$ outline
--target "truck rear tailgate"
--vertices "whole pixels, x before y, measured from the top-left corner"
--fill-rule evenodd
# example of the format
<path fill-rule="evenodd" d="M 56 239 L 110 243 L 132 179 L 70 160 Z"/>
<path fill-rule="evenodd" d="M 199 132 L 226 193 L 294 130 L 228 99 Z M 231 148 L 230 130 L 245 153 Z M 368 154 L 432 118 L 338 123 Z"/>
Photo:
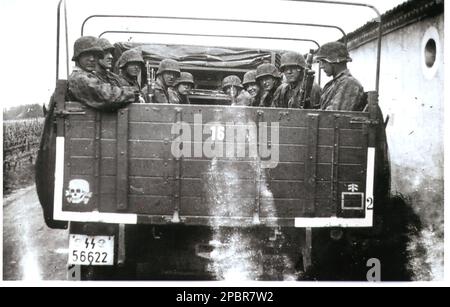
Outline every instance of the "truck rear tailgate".
<path fill-rule="evenodd" d="M 154 224 L 183 223 L 189 225 L 200 225 L 246 227 L 257 224 L 294 227 L 368 227 L 372 225 L 374 149 L 369 147 L 370 122 L 369 113 L 325 112 L 310 110 L 246 108 L 242 107 L 214 106 L 134 104 L 116 113 L 102 113 L 86 108 L 76 102 L 66 103 L 67 114 L 64 119 L 64 138 L 58 137 L 56 177 L 63 179 L 55 187 L 55 219 L 76 221 L 100 221 L 112 223 L 149 223 Z M 208 150 L 224 153 L 214 157 L 208 154 Z M 245 149 L 245 155 L 238 156 L 236 148 Z M 268 141 L 265 147 L 260 141 L 265 135 Z M 264 149 L 272 155 L 261 158 Z M 185 156 L 177 157 L 181 150 Z M 243 138 L 237 131 L 245 132 Z M 254 148 L 251 140 L 257 140 Z"/>

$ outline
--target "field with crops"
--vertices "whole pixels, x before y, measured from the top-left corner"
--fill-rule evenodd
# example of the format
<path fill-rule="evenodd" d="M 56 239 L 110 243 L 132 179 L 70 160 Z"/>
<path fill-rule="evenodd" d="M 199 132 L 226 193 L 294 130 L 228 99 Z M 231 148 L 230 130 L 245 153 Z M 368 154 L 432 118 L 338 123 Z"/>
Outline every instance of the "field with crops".
<path fill-rule="evenodd" d="M 35 118 L 35 119 L 3 121 L 3 193 L 6 195 L 19 188 L 32 184 L 34 181 L 34 166 L 44 122 L 44 118 Z"/>

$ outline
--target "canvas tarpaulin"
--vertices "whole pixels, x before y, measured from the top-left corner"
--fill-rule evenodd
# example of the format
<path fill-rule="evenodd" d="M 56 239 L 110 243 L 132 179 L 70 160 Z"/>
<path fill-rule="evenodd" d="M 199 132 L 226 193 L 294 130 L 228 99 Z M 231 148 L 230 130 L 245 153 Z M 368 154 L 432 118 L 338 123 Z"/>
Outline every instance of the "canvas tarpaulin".
<path fill-rule="evenodd" d="M 116 48 L 120 53 L 133 48 L 137 48 L 141 50 L 144 58 L 152 62 L 158 62 L 168 58 L 176 60 L 183 66 L 218 68 L 253 69 L 265 62 L 270 62 L 271 57 L 271 53 L 267 51 L 223 48 L 213 47 L 191 46 L 152 44 L 127 43 L 115 43 Z"/>

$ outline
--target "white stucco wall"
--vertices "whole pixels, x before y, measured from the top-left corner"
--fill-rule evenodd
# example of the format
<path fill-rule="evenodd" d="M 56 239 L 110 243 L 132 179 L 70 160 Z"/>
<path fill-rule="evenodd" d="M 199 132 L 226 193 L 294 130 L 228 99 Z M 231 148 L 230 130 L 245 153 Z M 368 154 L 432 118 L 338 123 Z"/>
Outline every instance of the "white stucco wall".
<path fill-rule="evenodd" d="M 444 175 L 444 15 L 418 22 L 384 36 L 382 46 L 381 78 L 380 89 L 380 104 L 384 114 L 390 116 L 390 121 L 387 129 L 392 167 L 392 191 L 411 197 L 415 203 L 443 205 Z M 374 90 L 375 83 L 376 42 L 371 42 L 350 52 L 354 62 L 349 65 L 353 75 L 361 81 L 367 90 Z M 435 66 L 430 69 L 426 68 L 424 56 L 424 44 L 434 32 L 437 45 L 437 56 Z"/>

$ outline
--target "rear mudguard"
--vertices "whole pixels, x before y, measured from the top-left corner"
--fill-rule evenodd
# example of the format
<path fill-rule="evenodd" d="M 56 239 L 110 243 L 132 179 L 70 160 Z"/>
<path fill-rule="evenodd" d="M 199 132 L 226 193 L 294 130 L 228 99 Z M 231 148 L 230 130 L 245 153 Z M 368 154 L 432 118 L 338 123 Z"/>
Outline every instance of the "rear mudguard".
<path fill-rule="evenodd" d="M 68 223 L 64 221 L 56 221 L 53 219 L 54 197 L 54 189 L 55 181 L 54 176 L 55 170 L 56 146 L 55 108 L 57 99 L 64 99 L 66 88 L 58 90 L 58 87 L 63 86 L 67 87 L 64 82 L 57 84 L 57 89 L 51 99 L 47 115 L 46 116 L 35 168 L 35 181 L 38 197 L 43 210 L 43 213 L 46 225 L 50 228 L 55 229 L 67 229 Z M 56 97 L 62 92 L 63 93 L 62 97 Z"/>

